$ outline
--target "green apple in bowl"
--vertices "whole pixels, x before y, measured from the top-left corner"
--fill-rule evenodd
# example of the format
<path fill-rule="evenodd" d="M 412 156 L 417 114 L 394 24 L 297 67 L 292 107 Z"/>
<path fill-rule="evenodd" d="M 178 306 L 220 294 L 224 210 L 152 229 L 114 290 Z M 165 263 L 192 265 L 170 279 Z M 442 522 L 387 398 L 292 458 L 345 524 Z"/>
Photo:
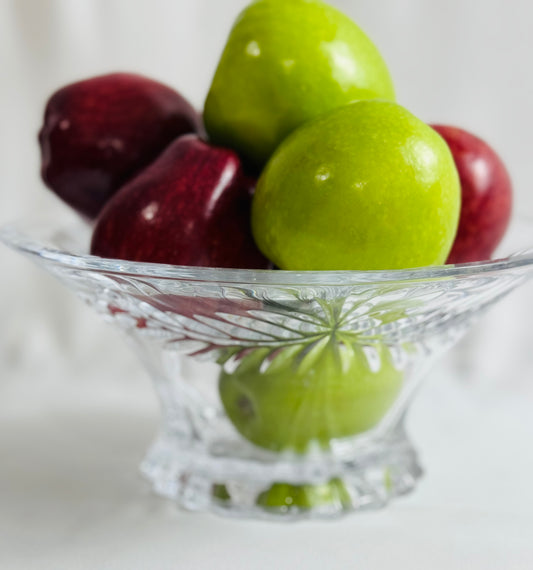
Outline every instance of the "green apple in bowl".
<path fill-rule="evenodd" d="M 352 20 L 333 7 L 319 0 L 256 0 L 245 9 L 234 24 L 217 69 L 205 104 L 204 119 L 207 132 L 214 143 L 232 148 L 257 168 L 262 167 L 282 140 L 298 126 L 332 109 L 355 100 L 378 98 L 394 100 L 395 96 L 392 81 L 386 65 L 374 44 Z"/>
<path fill-rule="evenodd" d="M 461 200 L 460 181 L 451 153 L 446 143 L 434 130 L 396 103 L 379 100 L 353 102 L 334 110 L 302 126 L 289 136 L 276 151 L 260 177 L 252 203 L 252 226 L 254 237 L 261 251 L 279 268 L 289 270 L 388 270 L 443 264 L 449 254 L 457 231 Z"/>
<path fill-rule="evenodd" d="M 256 504 L 264 508 L 274 510 L 279 509 L 283 510 L 287 509 L 296 508 L 300 510 L 304 510 L 316 507 L 324 507 L 338 505 L 347 508 L 351 503 L 351 498 L 343 482 L 339 479 L 333 479 L 327 483 L 316 485 L 305 484 L 301 485 L 293 485 L 285 483 L 276 483 L 259 495 L 256 500 Z"/>
<path fill-rule="evenodd" d="M 343 338 L 342 333 L 333 333 L 313 343 L 287 346 L 272 354 L 269 348 L 257 348 L 243 358 L 236 370 L 232 372 L 222 371 L 219 380 L 219 391 L 224 408 L 233 425 L 246 439 L 261 447 L 275 451 L 292 451 L 303 454 L 312 447 L 327 449 L 332 439 L 350 437 L 364 432 L 377 425 L 395 401 L 403 382 L 403 373 L 393 366 L 384 346 L 376 345 L 379 364 L 378 370 L 371 367 L 362 349 L 355 343 Z"/>

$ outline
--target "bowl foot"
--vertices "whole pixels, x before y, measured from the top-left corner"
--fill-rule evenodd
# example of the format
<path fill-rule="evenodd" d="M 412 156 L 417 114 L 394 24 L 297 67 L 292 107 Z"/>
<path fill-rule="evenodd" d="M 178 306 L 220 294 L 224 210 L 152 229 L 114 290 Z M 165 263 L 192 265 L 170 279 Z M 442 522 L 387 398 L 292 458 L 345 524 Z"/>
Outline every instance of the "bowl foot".
<path fill-rule="evenodd" d="M 194 511 L 211 511 L 225 516 L 279 520 L 289 520 L 338 517 L 351 512 L 382 508 L 393 498 L 406 494 L 413 490 L 422 474 L 416 453 L 401 428 L 387 437 L 336 452 L 310 454 L 304 457 L 291 455 L 245 457 L 238 459 L 206 452 L 200 445 L 192 445 L 171 434 L 163 433 L 155 441 L 141 466 L 141 471 L 151 482 L 156 493 L 174 500 L 184 509 Z"/>

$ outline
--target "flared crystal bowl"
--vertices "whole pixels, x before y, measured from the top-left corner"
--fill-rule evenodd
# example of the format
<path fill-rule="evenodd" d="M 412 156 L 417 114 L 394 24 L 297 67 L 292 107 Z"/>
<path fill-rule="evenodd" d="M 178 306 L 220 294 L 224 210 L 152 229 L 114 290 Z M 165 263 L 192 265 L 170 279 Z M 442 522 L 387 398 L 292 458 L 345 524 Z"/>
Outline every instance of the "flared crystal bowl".
<path fill-rule="evenodd" d="M 185 267 L 104 259 L 86 255 L 90 227 L 54 230 L 49 223 L 10 225 L 1 232 L 3 241 L 54 275 L 108 321 L 121 329 L 152 377 L 161 402 L 162 426 L 141 467 L 156 491 L 190 510 L 209 510 L 229 515 L 281 519 L 328 517 L 385 505 L 390 499 L 413 490 L 422 471 L 402 424 L 414 392 L 434 358 L 453 345 L 481 313 L 533 274 L 533 249 L 522 249 L 533 242 L 533 224 L 516 223 L 507 240 L 507 257 L 480 263 L 396 271 L 337 271 L 303 272 L 238 270 Z"/>

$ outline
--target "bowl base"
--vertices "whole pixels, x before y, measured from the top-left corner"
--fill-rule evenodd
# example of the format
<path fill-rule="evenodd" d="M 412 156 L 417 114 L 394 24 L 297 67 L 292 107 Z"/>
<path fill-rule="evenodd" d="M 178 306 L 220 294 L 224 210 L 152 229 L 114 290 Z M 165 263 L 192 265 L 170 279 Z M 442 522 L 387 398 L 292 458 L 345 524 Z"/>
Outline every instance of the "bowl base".
<path fill-rule="evenodd" d="M 141 466 L 141 471 L 151 482 L 156 493 L 173 500 L 182 508 L 192 511 L 214 512 L 225 516 L 277 520 L 290 520 L 340 517 L 351 512 L 382 508 L 392 499 L 412 491 L 422 474 L 416 453 L 402 429 L 398 428 L 394 433 L 348 451 L 300 457 L 289 456 L 270 462 L 264 459 L 253 461 L 249 458 L 238 460 L 206 453 L 200 446 L 188 444 L 175 435 L 163 433 L 154 442 Z"/>

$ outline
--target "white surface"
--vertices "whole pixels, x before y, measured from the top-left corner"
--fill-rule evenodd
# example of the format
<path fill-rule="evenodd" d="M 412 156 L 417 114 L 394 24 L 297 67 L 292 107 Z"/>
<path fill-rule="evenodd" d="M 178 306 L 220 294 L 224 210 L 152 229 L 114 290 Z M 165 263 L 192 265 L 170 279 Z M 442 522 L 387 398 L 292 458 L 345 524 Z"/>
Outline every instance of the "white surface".
<path fill-rule="evenodd" d="M 533 418 L 532 283 L 499 305 L 440 366 L 417 400 L 409 424 L 428 473 L 415 495 L 397 502 L 386 511 L 327 524 L 271 525 L 222 520 L 210 516 L 181 514 L 151 494 L 135 470 L 156 428 L 157 407 L 148 381 L 118 337 L 52 279 L 5 248 L 0 248 L 0 537 L 0 567 L 11 570 L 168 569 L 284 569 L 407 568 L 528 569 L 533 567 Z M 176 86 L 200 108 L 218 56 L 233 17 L 246 0 L 37 0 L 0 0 L 0 223 L 42 212 L 63 221 L 72 214 L 39 183 L 36 137 L 45 100 L 53 89 L 75 79 L 112 70 L 139 71 Z M 380 46 L 394 76 L 400 101 L 425 120 L 461 125 L 487 138 L 505 158 L 515 183 L 517 212 L 533 216 L 530 134 L 533 130 L 533 72 L 528 58 L 533 50 L 532 3 L 498 0 L 451 0 L 444 2 L 381 0 L 377 2 L 340 0 L 335 4 L 347 10 Z"/>

